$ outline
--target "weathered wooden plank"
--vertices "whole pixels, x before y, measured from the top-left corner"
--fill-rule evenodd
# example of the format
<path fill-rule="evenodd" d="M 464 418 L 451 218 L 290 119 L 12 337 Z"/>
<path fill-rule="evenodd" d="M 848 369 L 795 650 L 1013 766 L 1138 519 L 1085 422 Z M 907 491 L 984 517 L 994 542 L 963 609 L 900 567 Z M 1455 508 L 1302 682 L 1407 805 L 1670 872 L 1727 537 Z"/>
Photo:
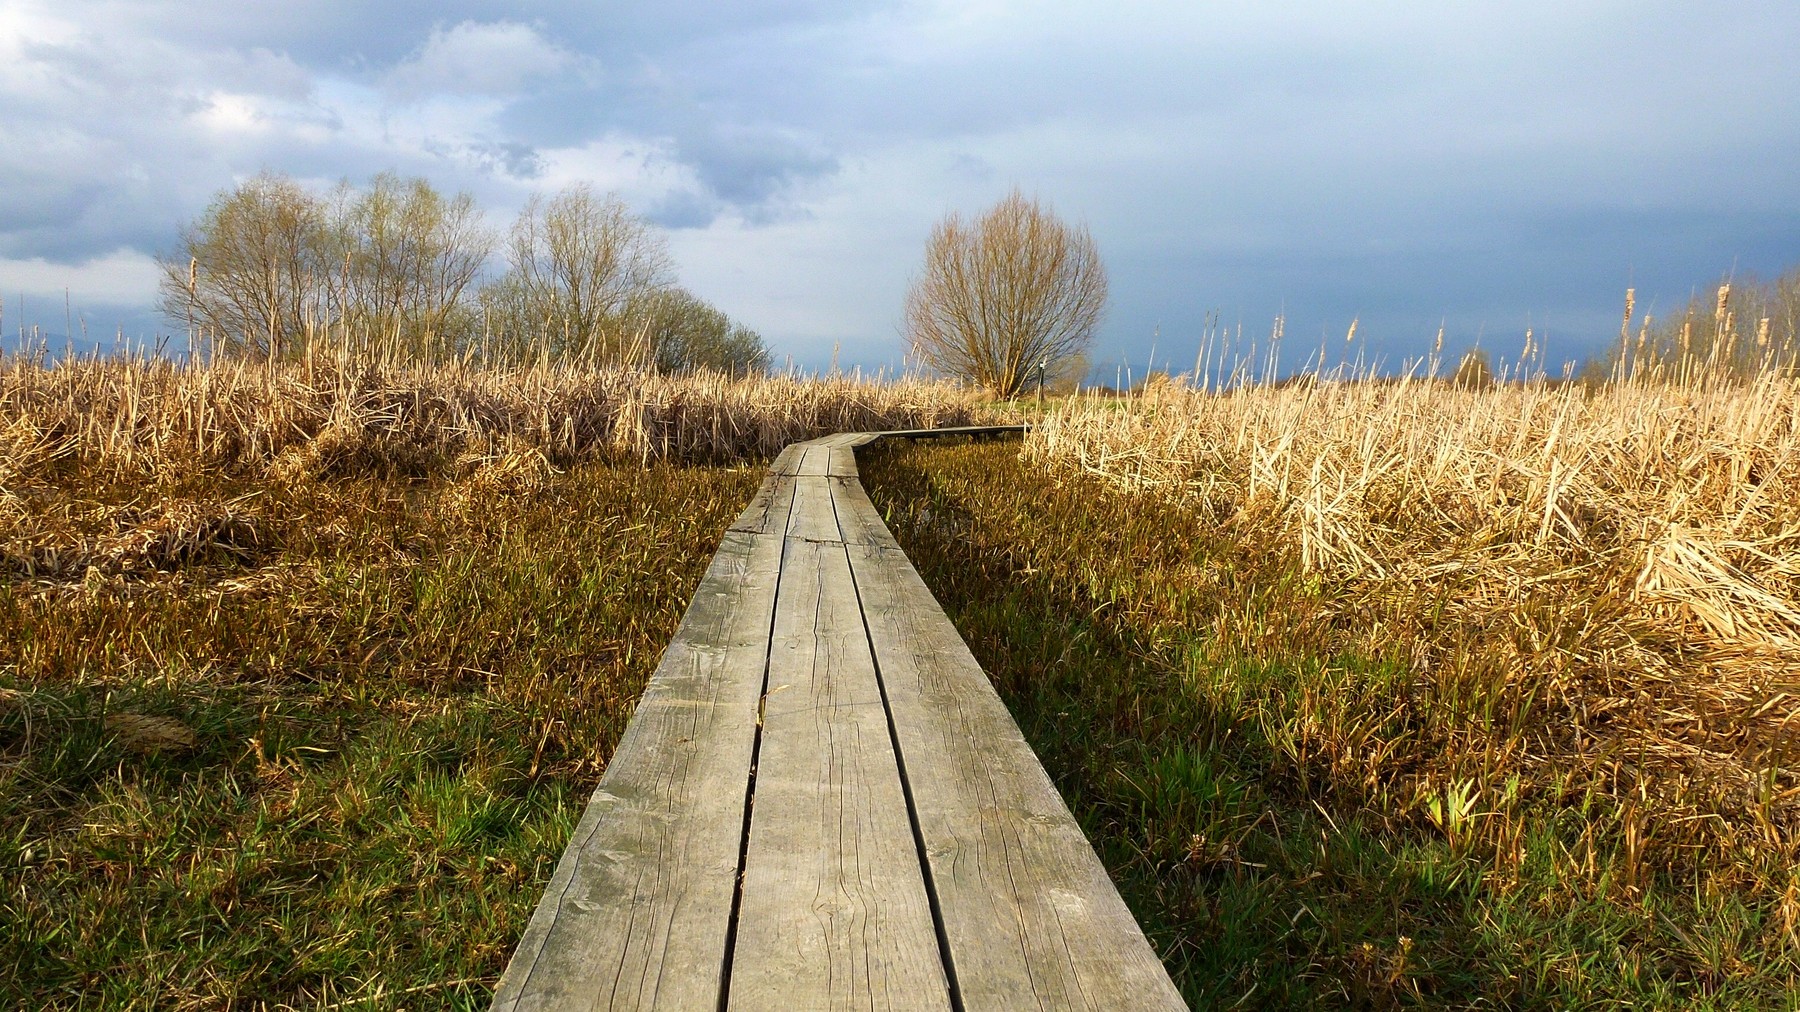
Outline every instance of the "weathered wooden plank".
<path fill-rule="evenodd" d="M 846 543 L 883 548 L 898 552 L 900 548 L 858 480 L 834 480 L 831 489 L 835 514 L 838 519 L 841 536 Z"/>
<path fill-rule="evenodd" d="M 889 706 L 963 1009 L 1182 1009 L 1186 1006 L 1066 805 L 963 641 L 903 553 L 880 544 L 873 527 L 884 527 L 864 498 L 841 495 L 839 506 L 855 580 Z"/>
<path fill-rule="evenodd" d="M 794 474 L 809 444 L 803 442 L 798 442 L 789 445 L 780 452 L 772 463 L 769 471 L 770 475 L 789 475 Z"/>
<path fill-rule="evenodd" d="M 793 502 L 793 489 L 791 481 L 785 480 L 793 474 L 806 449 L 805 443 L 794 443 L 784 448 L 776 457 L 750 503 L 732 523 L 728 530 L 768 534 L 782 534 Z"/>
<path fill-rule="evenodd" d="M 746 509 L 736 518 L 728 529 L 739 532 L 780 535 L 784 533 L 793 505 L 795 491 L 792 477 L 771 471 L 761 484 Z"/>
<path fill-rule="evenodd" d="M 506 1011 L 616 1009 L 715 1009 L 721 992 L 734 883 L 743 836 L 744 806 L 784 539 L 728 532 L 647 689 L 530 922 L 497 991 L 493 1008 Z"/>
<path fill-rule="evenodd" d="M 735 1010 L 792 1009 L 949 1009 L 949 993 L 875 671 L 843 545 L 789 539 L 773 631 L 754 803 L 730 984 L 730 1008 Z"/>
<path fill-rule="evenodd" d="M 833 480 L 827 477 L 804 475 L 788 479 L 794 486 L 794 502 L 786 529 L 787 536 L 823 542 L 842 542 L 832 495 Z"/>
<path fill-rule="evenodd" d="M 783 535 L 793 505 L 794 491 L 791 476 L 771 474 L 760 485 L 751 502 L 728 529 L 755 533 Z"/>
<path fill-rule="evenodd" d="M 806 444 L 804 455 L 801 459 L 796 470 L 798 476 L 829 477 L 832 448 L 816 442 Z"/>
<path fill-rule="evenodd" d="M 854 450 L 849 447 L 833 447 L 830 451 L 827 468 L 829 476 L 834 478 L 855 480 L 858 476 L 858 470 Z"/>

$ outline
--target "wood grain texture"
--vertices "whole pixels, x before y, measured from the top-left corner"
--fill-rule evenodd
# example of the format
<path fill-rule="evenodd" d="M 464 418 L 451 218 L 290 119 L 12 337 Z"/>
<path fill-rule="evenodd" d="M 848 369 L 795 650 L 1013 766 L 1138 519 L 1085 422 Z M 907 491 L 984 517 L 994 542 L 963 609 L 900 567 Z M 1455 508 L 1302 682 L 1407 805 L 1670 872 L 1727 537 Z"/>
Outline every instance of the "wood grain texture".
<path fill-rule="evenodd" d="M 857 479 L 858 471 L 854 449 L 848 446 L 831 447 L 827 467 L 828 475 L 835 478 Z"/>
<path fill-rule="evenodd" d="M 949 994 L 884 708 L 844 546 L 789 538 L 772 638 L 762 738 L 731 980 L 730 1009 L 949 1009 Z"/>
<path fill-rule="evenodd" d="M 972 1011 L 994 1009 L 1186 1009 L 1185 1004 L 1087 840 L 985 675 L 909 561 L 898 550 L 865 496 L 840 491 L 839 514 L 874 653 L 881 673 L 963 1008 Z"/>
<path fill-rule="evenodd" d="M 735 876 L 741 847 L 745 798 L 781 560 L 782 538 L 727 532 L 574 834 L 499 985 L 493 1007 L 498 1010 L 713 1009 L 720 997 Z"/>
<path fill-rule="evenodd" d="M 761 484 L 747 507 L 733 522 L 728 530 L 749 533 L 781 535 L 785 531 L 793 503 L 795 489 L 791 476 L 772 471 Z"/>
<path fill-rule="evenodd" d="M 815 541 L 841 543 L 842 538 L 836 514 L 832 490 L 833 480 L 823 476 L 802 475 L 788 479 L 794 486 L 794 502 L 786 528 L 789 537 Z"/>
<path fill-rule="evenodd" d="M 772 463 L 769 471 L 770 475 L 791 475 L 796 473 L 800 462 L 810 444 L 806 442 L 797 442 L 784 447 Z"/>
<path fill-rule="evenodd" d="M 839 525 L 840 535 L 846 543 L 882 548 L 900 552 L 901 548 L 881 518 L 860 482 L 852 479 L 834 481 L 831 488 L 834 510 Z"/>

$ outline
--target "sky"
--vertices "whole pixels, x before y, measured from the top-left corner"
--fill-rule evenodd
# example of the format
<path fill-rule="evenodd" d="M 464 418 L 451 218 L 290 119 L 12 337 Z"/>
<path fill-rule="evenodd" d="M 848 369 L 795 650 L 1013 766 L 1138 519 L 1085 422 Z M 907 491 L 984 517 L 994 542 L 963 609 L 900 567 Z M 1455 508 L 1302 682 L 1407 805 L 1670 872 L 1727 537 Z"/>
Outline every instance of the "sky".
<path fill-rule="evenodd" d="M 1625 288 L 1636 288 L 1638 312 L 1669 313 L 1728 273 L 1772 276 L 1800 262 L 1800 4 L 1761 2 L 1137 2 L 820 0 L 601 2 L 121 0 L 0 0 L 0 347 L 23 326 L 140 338 L 180 329 L 153 312 L 156 260 L 217 193 L 267 169 L 322 187 L 391 170 L 473 195 L 502 228 L 530 195 L 582 182 L 616 193 L 666 231 L 682 284 L 762 334 L 780 363 L 898 368 L 903 363 L 902 304 L 932 226 L 950 211 L 977 215 L 1016 186 L 1092 232 L 1110 275 L 1112 299 L 1091 351 L 1097 375 L 1145 365 L 1190 370 L 1209 313 L 1250 340 L 1284 321 L 1284 362 L 1295 366 L 1323 341 L 1334 360 L 1354 319 L 1358 352 L 1391 368 L 1429 351 L 1442 325 L 1448 355 L 1473 344 L 1516 358 L 1529 327 L 1554 361 L 1582 359 L 1616 338 Z"/>

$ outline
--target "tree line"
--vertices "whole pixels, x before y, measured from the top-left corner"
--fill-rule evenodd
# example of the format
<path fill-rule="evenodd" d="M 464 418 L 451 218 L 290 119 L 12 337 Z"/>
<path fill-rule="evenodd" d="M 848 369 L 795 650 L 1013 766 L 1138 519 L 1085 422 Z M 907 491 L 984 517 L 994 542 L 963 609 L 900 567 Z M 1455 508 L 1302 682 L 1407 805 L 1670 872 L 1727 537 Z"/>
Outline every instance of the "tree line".
<path fill-rule="evenodd" d="M 322 345 L 360 357 L 423 362 L 462 358 L 500 365 L 554 361 L 630 366 L 676 372 L 705 369 L 741 373 L 766 370 L 770 358 L 761 336 L 678 285 L 664 235 L 615 196 L 579 183 L 550 196 L 533 196 L 504 234 L 489 228 L 470 194 L 443 195 L 424 179 L 382 173 L 360 188 L 347 180 L 321 194 L 280 173 L 265 172 L 221 193 L 179 235 L 178 251 L 160 260 L 159 309 L 218 354 L 261 360 L 294 358 Z"/>
<path fill-rule="evenodd" d="M 708 369 L 740 374 L 767 369 L 770 356 L 761 336 L 677 284 L 665 236 L 617 197 L 581 184 L 530 199 L 504 233 L 491 229 L 469 193 L 446 196 L 423 179 L 382 172 L 363 187 L 347 181 L 320 193 L 284 174 L 267 171 L 222 192 L 181 232 L 176 251 L 160 260 L 159 309 L 214 354 L 257 360 L 288 360 L 325 347 L 360 360 L 432 362 L 459 359 L 502 365 L 554 361 L 681 371 Z M 963 377 L 1010 398 L 1035 381 L 1064 386 L 1086 371 L 1085 353 L 1107 302 L 1107 277 L 1090 233 L 1015 190 L 976 220 L 949 214 L 934 228 L 905 306 L 905 333 L 916 361 L 942 374 Z"/>

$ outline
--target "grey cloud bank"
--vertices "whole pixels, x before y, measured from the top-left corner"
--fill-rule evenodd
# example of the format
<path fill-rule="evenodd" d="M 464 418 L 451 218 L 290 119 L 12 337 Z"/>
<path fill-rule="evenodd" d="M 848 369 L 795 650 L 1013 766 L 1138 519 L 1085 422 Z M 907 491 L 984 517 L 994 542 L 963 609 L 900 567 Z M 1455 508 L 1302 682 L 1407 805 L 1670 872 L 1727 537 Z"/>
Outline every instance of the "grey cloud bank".
<path fill-rule="evenodd" d="M 1293 362 L 1356 319 L 1372 353 L 1392 363 L 1425 352 L 1443 319 L 1453 348 L 1473 341 L 1514 354 L 1528 325 L 1548 337 L 1552 357 L 1581 358 L 1608 340 L 1626 286 L 1665 311 L 1728 269 L 1770 275 L 1800 260 L 1800 66 L 1786 56 L 1800 39 L 1800 9 L 1788 1 L 1683 7 L 1617 3 L 1191 5 L 1169 3 L 361 4 L 87 3 L 3 0 L 0 12 L 0 278 L 9 332 L 38 304 L 44 328 L 61 330 L 64 287 L 99 329 L 151 330 L 152 257 L 218 190 L 267 167 L 323 183 L 393 169 L 473 192 L 503 223 L 530 192 L 582 180 L 617 191 L 669 229 L 685 282 L 805 365 L 898 363 L 900 302 L 931 224 L 948 209 L 979 210 L 1016 183 L 1093 228 L 1113 277 L 1114 302 L 1095 349 L 1096 362 L 1162 360 L 1184 370 L 1208 310 L 1258 333 L 1284 313 Z"/>

